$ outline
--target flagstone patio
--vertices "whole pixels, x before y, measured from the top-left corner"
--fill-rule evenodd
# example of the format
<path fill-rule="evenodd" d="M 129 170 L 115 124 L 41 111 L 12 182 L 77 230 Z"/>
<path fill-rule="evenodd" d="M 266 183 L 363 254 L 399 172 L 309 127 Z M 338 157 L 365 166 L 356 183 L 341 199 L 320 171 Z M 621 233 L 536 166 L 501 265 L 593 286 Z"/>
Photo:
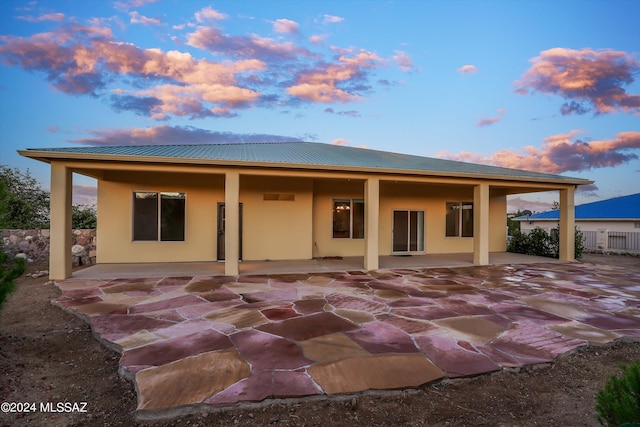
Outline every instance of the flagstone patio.
<path fill-rule="evenodd" d="M 207 275 L 172 277 L 102 278 L 76 277 L 56 283 L 63 293 L 53 303 L 86 319 L 102 342 L 122 352 L 120 372 L 134 381 L 138 396 L 138 410 L 141 417 L 198 411 L 245 402 L 258 402 L 268 399 L 340 394 L 374 390 L 414 388 L 439 379 L 469 376 L 549 361 L 582 345 L 607 343 L 621 338 L 640 340 L 640 271 L 586 264 L 552 262 L 548 263 L 442 268 L 401 268 L 367 273 L 362 271 L 227 276 Z"/>

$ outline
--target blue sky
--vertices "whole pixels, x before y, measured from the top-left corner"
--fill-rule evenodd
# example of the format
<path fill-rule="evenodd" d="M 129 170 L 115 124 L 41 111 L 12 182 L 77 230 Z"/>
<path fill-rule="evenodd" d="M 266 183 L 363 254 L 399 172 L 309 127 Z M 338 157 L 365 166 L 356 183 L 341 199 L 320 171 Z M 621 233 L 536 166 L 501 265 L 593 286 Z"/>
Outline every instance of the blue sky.
<path fill-rule="evenodd" d="M 0 164 L 27 169 L 48 188 L 48 165 L 18 156 L 17 149 L 79 145 L 108 145 L 305 140 L 536 170 L 595 180 L 595 185 L 578 191 L 577 204 L 640 192 L 640 44 L 640 1 L 370 1 L 360 0 L 320 1 L 230 0 L 224 1 L 132 0 L 102 1 L 4 1 L 0 5 Z M 558 194 L 531 194 L 510 198 L 510 209 L 547 210 Z M 76 176 L 73 199 L 78 203 L 91 202 L 95 195 L 95 181 Z"/>

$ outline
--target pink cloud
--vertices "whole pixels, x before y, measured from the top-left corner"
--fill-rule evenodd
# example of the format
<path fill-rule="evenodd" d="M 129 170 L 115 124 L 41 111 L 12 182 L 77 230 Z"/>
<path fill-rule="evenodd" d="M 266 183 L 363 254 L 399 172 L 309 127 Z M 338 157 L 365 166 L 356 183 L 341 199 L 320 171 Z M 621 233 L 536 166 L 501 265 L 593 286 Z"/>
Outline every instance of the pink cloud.
<path fill-rule="evenodd" d="M 463 74 L 473 74 L 477 72 L 477 70 L 476 66 L 472 65 L 465 65 L 457 69 L 457 71 Z"/>
<path fill-rule="evenodd" d="M 573 130 L 567 134 L 552 135 L 544 139 L 541 147 L 525 146 L 520 151 L 508 150 L 500 150 L 489 156 L 484 156 L 476 153 L 466 152 L 451 154 L 446 151 L 439 152 L 437 157 L 442 157 L 447 159 L 494 165 L 503 167 L 557 174 L 569 171 L 583 171 L 598 168 L 615 167 L 640 157 L 632 151 L 640 150 L 640 132 L 632 131 L 618 133 L 614 139 L 609 139 L 586 142 L 576 138 L 582 131 Z"/>
<path fill-rule="evenodd" d="M 135 7 L 140 7 L 145 5 L 148 4 L 157 2 L 159 0 L 129 0 L 127 1 L 115 1 L 114 6 L 118 9 L 127 9 Z"/>
<path fill-rule="evenodd" d="M 299 24 L 294 21 L 286 19 L 278 19 L 273 22 L 273 28 L 275 32 L 280 33 L 295 34 L 299 32 Z"/>
<path fill-rule="evenodd" d="M 97 187 L 94 185 L 84 185 L 74 184 L 72 189 L 73 203 L 81 205 L 95 205 L 97 202 Z"/>
<path fill-rule="evenodd" d="M 531 59 L 532 66 L 515 84 L 516 92 L 523 94 L 538 92 L 558 95 L 567 100 L 561 109 L 562 115 L 583 114 L 590 111 L 594 111 L 599 114 L 617 111 L 640 114 L 640 95 L 627 93 L 624 88 L 632 84 L 636 75 L 640 72 L 640 63 L 631 54 L 621 51 L 584 49 L 578 50 L 563 48 L 555 48 L 540 52 L 539 56 Z"/>
<path fill-rule="evenodd" d="M 313 35 L 309 37 L 309 42 L 316 45 L 322 44 L 324 43 L 327 36 L 328 35 Z"/>
<path fill-rule="evenodd" d="M 482 127 L 494 124 L 500 121 L 502 117 L 494 117 L 492 118 L 487 118 L 483 119 L 476 123 L 477 128 L 478 127 Z M 504 112 L 504 109 L 498 109 L 497 111 L 501 116 Z"/>
<path fill-rule="evenodd" d="M 316 21 L 321 23 L 324 24 L 330 24 L 342 22 L 345 18 L 341 17 L 325 14 L 317 18 Z"/>
<path fill-rule="evenodd" d="M 127 28 L 119 18 L 93 18 L 90 25 L 64 24 L 53 30 L 25 37 L 0 36 L 0 59 L 4 64 L 42 75 L 54 89 L 63 93 L 104 98 L 115 111 L 125 111 L 157 120 L 167 120 L 175 116 L 197 118 L 213 116 L 232 117 L 241 109 L 259 105 L 299 105 L 304 102 L 343 103 L 358 101 L 373 91 L 371 76 L 394 60 L 405 72 L 414 66 L 407 52 L 397 51 L 392 58 L 382 58 L 374 53 L 354 47 L 344 48 L 333 46 L 318 52 L 294 42 L 264 37 L 256 34 L 244 35 L 225 34 L 221 29 L 204 24 L 193 29 L 186 36 L 186 45 L 212 52 L 216 60 L 201 59 L 185 50 L 144 49 L 114 36 L 111 27 Z M 195 13 L 195 22 L 218 21 L 228 16 L 210 7 L 206 7 Z M 162 20 L 147 17 L 132 9 L 128 14 L 131 23 L 158 25 Z M 297 22 L 280 18 L 273 23 L 276 31 L 291 32 L 297 29 Z M 148 2 L 141 0 L 118 3 L 121 8 L 138 7 Z M 360 117 L 358 111 L 347 109 L 334 114 Z M 387 79 L 378 79 L 376 84 L 392 86 Z M 330 22 L 340 22 L 342 18 L 330 16 Z"/>
<path fill-rule="evenodd" d="M 337 138 L 331 141 L 332 146 L 333 145 L 344 146 L 349 145 L 350 141 L 346 139 L 342 138 Z"/>
<path fill-rule="evenodd" d="M 195 17 L 197 22 L 213 21 L 224 20 L 228 18 L 226 14 L 219 12 L 210 7 L 206 7 L 195 13 Z"/>
<path fill-rule="evenodd" d="M 318 57 L 305 48 L 297 46 L 290 42 L 278 43 L 272 39 L 260 37 L 256 35 L 248 36 L 234 36 L 223 34 L 220 30 L 210 27 L 198 27 L 196 31 L 189 34 L 187 44 L 194 47 L 211 51 L 212 53 L 228 55 L 234 57 L 256 58 L 266 60 L 270 60 L 295 59 L 299 56 L 306 57 Z"/>
<path fill-rule="evenodd" d="M 204 144 L 227 143 L 258 142 L 300 142 L 300 138 L 280 135 L 264 134 L 245 134 L 225 132 L 219 132 L 196 128 L 191 126 L 173 126 L 163 125 L 158 127 L 142 128 L 100 129 L 87 131 L 92 137 L 67 140 L 69 142 L 90 145 L 153 145 L 174 144 L 179 141 L 184 144 Z"/>
<path fill-rule="evenodd" d="M 395 51 L 395 55 L 392 58 L 398 65 L 401 70 L 406 72 L 411 71 L 414 67 L 411 59 L 407 53 L 403 51 Z"/>
<path fill-rule="evenodd" d="M 340 56 L 337 64 L 322 64 L 313 69 L 301 72 L 296 79 L 296 84 L 287 88 L 287 92 L 291 95 L 308 101 L 325 103 L 358 101 L 361 97 L 356 93 L 362 88 L 357 85 L 350 91 L 345 88 L 338 87 L 342 83 L 352 83 L 363 80 L 367 70 L 379 67 L 383 62 L 381 58 L 370 52 L 362 50 L 352 57 Z"/>
<path fill-rule="evenodd" d="M 17 19 L 23 20 L 29 22 L 38 22 L 51 21 L 60 22 L 64 21 L 65 17 L 64 13 L 49 13 L 44 15 L 36 16 L 18 16 Z"/>
<path fill-rule="evenodd" d="M 476 123 L 477 128 L 478 127 L 482 127 L 494 124 L 500 121 L 501 118 L 499 117 L 495 117 L 493 118 L 487 118 L 483 119 Z"/>
<path fill-rule="evenodd" d="M 240 108 L 259 99 L 259 92 L 238 85 L 236 74 L 264 69 L 264 64 L 256 59 L 222 63 L 195 59 L 190 54 L 176 51 L 164 52 L 158 49 L 141 49 L 133 45 L 114 41 L 110 31 L 104 29 L 75 26 L 73 28 L 51 33 L 38 34 L 29 38 L 6 37 L 2 40 L 7 44 L 0 46 L 0 57 L 10 65 L 18 65 L 27 70 L 44 72 L 55 88 L 62 92 L 72 94 L 88 94 L 96 96 L 104 90 L 113 76 L 141 77 L 146 79 L 146 85 L 152 84 L 149 89 L 133 92 L 113 90 L 112 101 L 117 109 L 126 109 L 129 105 L 135 112 L 145 112 L 154 119 L 166 119 L 168 114 L 197 117 L 212 115 L 230 115 L 230 108 Z M 130 98 L 117 99 L 122 93 Z M 159 85 L 153 86 L 154 80 L 158 80 Z"/>
<path fill-rule="evenodd" d="M 133 11 L 129 13 L 130 17 L 130 22 L 133 24 L 155 25 L 159 25 L 162 23 L 160 19 L 154 18 L 150 18 L 140 15 L 137 11 Z"/>

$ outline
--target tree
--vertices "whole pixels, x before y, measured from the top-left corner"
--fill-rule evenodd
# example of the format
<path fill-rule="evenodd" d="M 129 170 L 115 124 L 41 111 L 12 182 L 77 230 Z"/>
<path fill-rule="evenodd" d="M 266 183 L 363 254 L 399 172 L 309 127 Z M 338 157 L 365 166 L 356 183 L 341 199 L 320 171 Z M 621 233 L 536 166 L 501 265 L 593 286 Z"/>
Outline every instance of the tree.
<path fill-rule="evenodd" d="M 97 220 L 97 216 L 96 212 L 95 205 L 72 205 L 72 228 L 77 229 L 91 229 L 96 228 Z"/>
<path fill-rule="evenodd" d="M 508 235 L 513 237 L 516 233 L 520 232 L 520 221 L 514 219 L 526 215 L 523 211 L 519 210 L 517 212 L 509 214 L 507 214 L 507 219 Z"/>
<path fill-rule="evenodd" d="M 0 224 L 2 228 L 21 229 L 34 229 L 49 228 L 49 194 L 40 187 L 36 179 L 31 176 L 28 170 L 23 173 L 18 169 L 0 165 L 0 210 Z"/>

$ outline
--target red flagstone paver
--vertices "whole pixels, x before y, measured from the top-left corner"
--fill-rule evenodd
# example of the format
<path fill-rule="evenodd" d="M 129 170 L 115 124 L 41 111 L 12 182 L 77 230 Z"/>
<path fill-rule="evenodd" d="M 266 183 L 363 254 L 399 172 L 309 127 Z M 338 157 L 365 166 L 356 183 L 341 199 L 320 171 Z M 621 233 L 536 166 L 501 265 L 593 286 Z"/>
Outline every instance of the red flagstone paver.
<path fill-rule="evenodd" d="M 88 321 L 99 338 L 122 350 L 121 372 L 136 381 L 139 411 L 197 410 L 202 405 L 222 406 L 268 399 L 414 387 L 445 377 L 467 376 L 535 363 L 549 362 L 561 354 L 589 343 L 605 343 L 618 339 L 640 339 L 640 273 L 624 269 L 569 263 L 423 269 L 408 269 L 312 274 L 171 277 L 101 280 L 68 279 L 57 283 L 63 293 L 54 303 Z"/>
<path fill-rule="evenodd" d="M 360 328 L 344 333 L 363 348 L 372 354 L 393 353 L 413 353 L 419 351 L 410 336 L 400 329 L 390 324 L 380 321 L 363 324 Z"/>
<path fill-rule="evenodd" d="M 146 346 L 133 349 L 124 352 L 121 358 L 121 364 L 126 367 L 139 365 L 142 366 L 158 366 L 162 365 L 205 352 L 231 348 L 233 344 L 228 337 L 214 330 L 205 330 L 188 335 L 172 338 L 166 340 L 153 343 Z"/>
<path fill-rule="evenodd" d="M 457 340 L 436 335 L 418 336 L 416 339 L 418 345 L 434 364 L 447 373 L 449 378 L 474 375 L 489 372 L 500 370 L 500 365 L 494 362 L 487 356 L 479 352 L 470 350 L 468 346 L 460 345 Z"/>
<path fill-rule="evenodd" d="M 323 312 L 325 313 L 313 314 L 303 317 L 288 319 L 283 321 L 270 323 L 259 327 L 257 329 L 297 341 L 305 340 L 319 336 L 356 329 L 357 325 L 331 313 Z"/>
<path fill-rule="evenodd" d="M 231 339 L 238 349 L 243 357 L 250 363 L 254 372 L 265 370 L 285 369 L 294 370 L 314 363 L 305 357 L 300 347 L 294 343 L 288 340 L 266 333 L 255 330 L 245 330 L 232 335 Z"/>

